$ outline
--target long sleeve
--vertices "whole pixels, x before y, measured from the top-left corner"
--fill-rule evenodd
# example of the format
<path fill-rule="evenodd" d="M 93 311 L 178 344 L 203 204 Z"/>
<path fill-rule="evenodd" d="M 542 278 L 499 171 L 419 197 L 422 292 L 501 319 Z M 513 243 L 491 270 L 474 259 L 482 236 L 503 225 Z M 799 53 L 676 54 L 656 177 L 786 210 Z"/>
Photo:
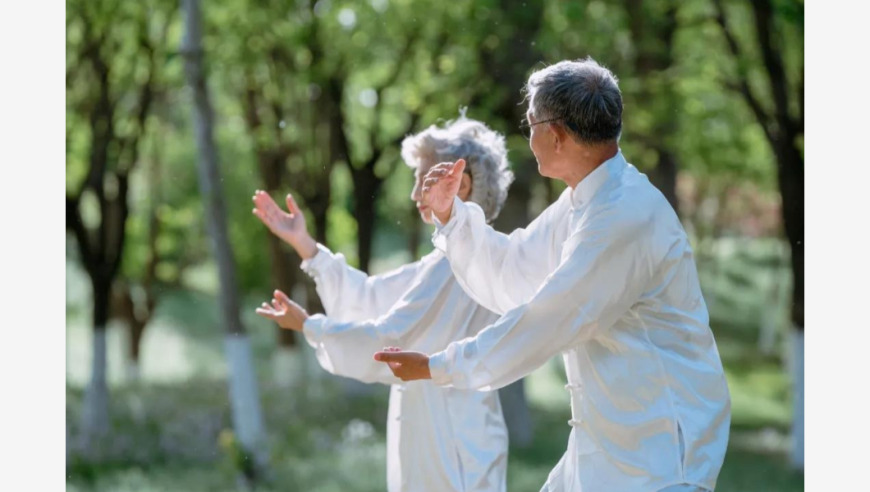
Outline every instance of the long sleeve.
<path fill-rule="evenodd" d="M 443 349 L 450 341 L 465 337 L 469 326 L 480 328 L 493 321 L 495 316 L 474 303 L 454 280 L 448 263 L 443 259 L 425 269 L 425 274 L 405 295 L 380 317 L 357 321 L 337 321 L 331 317 L 316 315 L 309 318 L 304 325 L 304 334 L 308 342 L 315 350 L 320 365 L 328 372 L 366 382 L 377 382 L 386 384 L 401 383 L 389 370 L 385 364 L 373 360 L 372 354 L 386 346 L 396 345 L 411 350 L 431 352 Z"/>
<path fill-rule="evenodd" d="M 475 337 L 452 343 L 443 351 L 430 357 L 430 370 L 435 384 L 486 390 L 500 388 L 530 373 L 552 357 L 609 328 L 637 302 L 652 278 L 655 261 L 650 244 L 645 244 L 651 222 L 638 216 L 632 217 L 611 208 L 605 208 L 585 219 L 565 244 L 562 262 L 527 303 L 510 310 L 495 323 L 483 330 Z"/>
<path fill-rule="evenodd" d="M 380 325 L 373 319 L 358 321 L 337 321 L 317 313 L 306 320 L 303 331 L 306 340 L 315 350 L 317 361 L 323 369 L 335 375 L 352 378 L 368 383 L 398 384 L 402 382 L 393 375 L 387 365 L 372 360 L 372 354 L 386 346 L 392 345 L 383 334 L 379 332 Z"/>
<path fill-rule="evenodd" d="M 557 246 L 564 241 L 566 232 L 552 225 L 569 210 L 569 201 L 566 193 L 560 199 L 549 207 L 525 229 L 518 229 L 507 235 L 497 231 L 487 224 L 482 209 L 476 204 L 455 199 L 451 218 L 443 227 L 439 227 L 433 235 L 433 244 L 448 257 L 457 280 L 475 301 L 500 315 L 529 300 L 547 276 L 559 263 Z"/>
<path fill-rule="evenodd" d="M 412 284 L 420 268 L 420 262 L 412 263 L 379 275 L 369 275 L 348 265 L 343 255 L 333 253 L 323 245 L 318 244 L 318 251 L 314 257 L 302 263 L 301 268 L 315 280 L 316 289 L 327 314 L 336 321 L 347 321 L 373 318 L 383 314 L 403 295 Z"/>

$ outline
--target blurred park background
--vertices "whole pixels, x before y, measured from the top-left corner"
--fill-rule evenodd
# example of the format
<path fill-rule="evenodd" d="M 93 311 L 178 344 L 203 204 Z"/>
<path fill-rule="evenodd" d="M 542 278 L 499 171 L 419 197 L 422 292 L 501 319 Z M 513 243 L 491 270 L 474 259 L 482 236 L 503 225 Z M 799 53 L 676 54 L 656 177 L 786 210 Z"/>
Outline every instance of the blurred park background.
<path fill-rule="evenodd" d="M 506 135 L 515 181 L 496 227 L 505 232 L 525 225 L 559 195 L 564 185 L 541 178 L 520 126 L 526 107 L 520 90 L 531 70 L 562 60 L 592 56 L 619 76 L 625 104 L 622 150 L 665 194 L 677 210 L 693 242 L 711 322 L 727 372 L 733 409 L 731 441 L 717 489 L 724 492 L 803 491 L 801 386 L 803 314 L 803 0 L 479 0 L 464 2 L 425 0 L 279 0 L 167 1 L 67 0 L 66 68 L 67 386 L 66 393 L 67 491 L 231 491 L 241 489 L 296 491 L 382 491 L 385 487 L 385 421 L 388 389 L 333 377 L 318 368 L 306 343 L 253 314 L 278 286 L 317 313 L 322 308 L 294 253 L 271 236 L 251 213 L 253 190 L 264 189 L 280 202 L 291 191 L 306 213 L 312 235 L 361 269 L 377 274 L 431 252 L 430 229 L 421 222 L 410 198 L 413 174 L 401 161 L 398 146 L 404 136 L 458 116 L 460 108 Z M 558 359 L 501 392 L 511 434 L 509 491 L 537 490 L 566 447 L 570 410 Z"/>

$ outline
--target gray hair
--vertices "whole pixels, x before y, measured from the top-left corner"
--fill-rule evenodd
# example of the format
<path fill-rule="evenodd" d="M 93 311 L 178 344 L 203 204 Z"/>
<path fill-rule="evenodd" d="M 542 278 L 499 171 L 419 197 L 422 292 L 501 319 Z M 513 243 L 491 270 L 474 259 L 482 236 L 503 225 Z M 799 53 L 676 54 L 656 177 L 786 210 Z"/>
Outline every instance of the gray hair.
<path fill-rule="evenodd" d="M 410 168 L 418 168 L 422 161 L 434 164 L 461 159 L 466 160 L 466 171 L 470 174 L 472 182 L 469 200 L 481 206 L 488 222 L 492 222 L 499 214 L 507 196 L 507 190 L 514 178 L 509 168 L 504 136 L 490 129 L 482 122 L 467 118 L 463 115 L 456 120 L 446 122 L 443 127 L 433 125 L 415 135 L 406 137 L 402 143 L 401 157 Z"/>
<path fill-rule="evenodd" d="M 538 121 L 555 120 L 554 123 L 562 123 L 570 134 L 579 142 L 592 145 L 617 140 L 621 134 L 623 104 L 617 79 L 611 71 L 600 65 L 590 57 L 575 61 L 563 61 L 532 73 L 529 78 L 526 87 L 530 110 Z"/>

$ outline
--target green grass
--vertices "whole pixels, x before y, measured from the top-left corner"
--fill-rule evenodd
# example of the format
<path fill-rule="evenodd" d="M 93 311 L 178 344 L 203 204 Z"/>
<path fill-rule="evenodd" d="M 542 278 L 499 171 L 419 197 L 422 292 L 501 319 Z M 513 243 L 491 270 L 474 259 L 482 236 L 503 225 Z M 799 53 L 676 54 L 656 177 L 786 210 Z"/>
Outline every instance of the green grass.
<path fill-rule="evenodd" d="M 113 426 L 117 438 L 106 444 L 114 458 L 98 466 L 74 461 L 69 470 L 67 491 L 123 491 L 138 492 L 167 490 L 204 491 L 235 490 L 232 470 L 219 443 L 221 432 L 230 428 L 223 381 L 196 380 L 183 384 L 143 386 L 116 390 L 113 395 Z M 270 431 L 273 485 L 261 490 L 382 491 L 385 478 L 384 424 L 386 412 L 386 392 L 343 399 L 335 382 L 325 381 L 326 390 L 318 396 L 310 398 L 305 390 L 286 391 L 263 384 L 263 393 L 267 427 Z M 803 475 L 789 471 L 783 455 L 784 435 L 778 428 L 778 419 L 761 414 L 753 416 L 753 422 L 763 426 L 751 429 L 735 429 L 717 490 L 727 492 L 802 491 Z M 533 401 L 534 441 L 527 449 L 511 448 L 509 466 L 509 491 L 537 490 L 564 451 L 568 435 L 569 407 L 546 408 Z M 70 388 L 68 394 L 71 423 L 75 427 L 81 391 Z M 539 372 L 536 378 L 548 377 L 546 372 Z"/>
<path fill-rule="evenodd" d="M 219 443 L 231 428 L 222 340 L 215 299 L 212 294 L 189 291 L 166 292 L 143 342 L 142 385 L 126 385 L 123 376 L 124 329 L 113 324 L 109 329 L 109 374 L 112 385 L 112 432 L 103 444 L 106 454 L 99 464 L 81 459 L 75 444 L 83 387 L 89 365 L 89 331 L 85 320 L 87 298 L 78 288 L 68 300 L 68 350 L 67 429 L 70 436 L 67 491 L 143 492 L 152 491 L 236 491 L 235 476 L 227 450 Z M 711 322 L 724 363 L 732 398 L 732 429 L 729 448 L 716 491 L 723 492 L 795 492 L 803 490 L 803 474 L 789 470 L 786 458 L 791 417 L 789 381 L 783 368 L 782 339 L 774 352 L 762 355 L 757 347 L 759 321 L 767 309 L 784 311 L 783 306 L 771 305 L 765 293 L 782 262 L 771 242 L 725 242 L 715 270 L 700 270 L 705 295 L 711 300 Z M 252 313 L 259 300 L 254 296 L 244 301 L 243 321 L 249 330 L 258 371 L 271 456 L 271 481 L 258 491 L 370 492 L 384 491 L 386 387 L 375 387 L 371 393 L 348 395 L 343 380 L 326 375 L 316 380 L 303 378 L 297 387 L 288 390 L 273 383 L 270 361 L 275 349 L 275 328 Z M 526 449 L 510 448 L 508 475 L 510 491 L 538 490 L 565 449 L 568 436 L 569 405 L 562 385 L 564 376 L 557 358 L 526 379 L 535 430 L 534 441 Z M 68 286 L 82 285 L 74 268 L 68 269 Z"/>

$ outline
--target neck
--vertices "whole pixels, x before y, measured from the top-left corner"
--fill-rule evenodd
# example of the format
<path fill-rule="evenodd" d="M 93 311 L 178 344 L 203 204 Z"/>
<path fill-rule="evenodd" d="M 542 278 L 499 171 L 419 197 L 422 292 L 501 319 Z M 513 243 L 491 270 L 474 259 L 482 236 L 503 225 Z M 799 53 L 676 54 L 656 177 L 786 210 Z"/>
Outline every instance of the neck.
<path fill-rule="evenodd" d="M 617 142 L 612 142 L 606 144 L 595 146 L 576 146 L 575 150 L 567 157 L 570 163 L 567 169 L 565 176 L 561 178 L 569 187 L 574 188 L 587 176 L 605 162 L 615 156 L 619 150 Z"/>

